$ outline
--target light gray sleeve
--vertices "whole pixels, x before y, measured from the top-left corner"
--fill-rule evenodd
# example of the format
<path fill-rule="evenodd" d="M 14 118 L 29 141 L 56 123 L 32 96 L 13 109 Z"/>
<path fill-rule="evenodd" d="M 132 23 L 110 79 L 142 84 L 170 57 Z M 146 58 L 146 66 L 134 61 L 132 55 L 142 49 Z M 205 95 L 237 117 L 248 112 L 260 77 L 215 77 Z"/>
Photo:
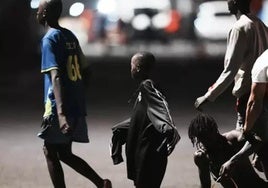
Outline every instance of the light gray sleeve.
<path fill-rule="evenodd" d="M 220 75 L 215 83 L 210 87 L 208 91 L 205 95 L 206 97 L 209 101 L 213 101 L 220 95 L 232 84 L 237 73 L 243 61 L 244 53 L 245 55 L 247 45 L 246 42 L 247 41 L 245 32 L 236 28 L 233 28 L 229 34 L 227 44 L 227 48 L 224 61 L 224 69 Z"/>

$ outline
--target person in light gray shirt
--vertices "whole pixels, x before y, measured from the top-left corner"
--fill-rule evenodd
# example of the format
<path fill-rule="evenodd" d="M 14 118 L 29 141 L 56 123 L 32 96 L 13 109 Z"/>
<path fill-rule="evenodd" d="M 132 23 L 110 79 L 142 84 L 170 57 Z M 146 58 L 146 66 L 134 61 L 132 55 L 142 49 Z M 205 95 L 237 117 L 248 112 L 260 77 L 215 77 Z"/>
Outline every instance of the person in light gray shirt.
<path fill-rule="evenodd" d="M 250 0 L 227 0 L 229 10 L 231 14 L 235 15 L 237 19 L 229 33 L 227 40 L 227 48 L 224 60 L 224 68 L 222 72 L 216 81 L 208 90 L 203 96 L 197 98 L 195 102 L 195 108 L 200 109 L 207 101 L 213 102 L 220 95 L 234 82 L 232 93 L 237 99 L 236 107 L 237 115 L 238 116 L 237 121 L 236 128 L 244 127 L 243 126 L 245 119 L 245 112 L 248 99 L 250 91 L 251 83 L 251 70 L 253 65 L 255 61 L 262 53 L 262 52 L 268 48 L 268 30 L 264 23 L 254 15 L 250 14 Z"/>

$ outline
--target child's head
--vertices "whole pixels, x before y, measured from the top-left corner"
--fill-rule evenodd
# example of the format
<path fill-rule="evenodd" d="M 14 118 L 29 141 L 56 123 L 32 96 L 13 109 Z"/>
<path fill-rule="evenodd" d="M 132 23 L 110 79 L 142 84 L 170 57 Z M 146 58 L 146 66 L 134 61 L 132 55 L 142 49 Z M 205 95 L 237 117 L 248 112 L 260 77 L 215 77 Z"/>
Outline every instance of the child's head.
<path fill-rule="evenodd" d="M 135 54 L 134 54 L 131 59 L 131 75 L 133 79 L 138 80 L 142 80 L 148 78 L 150 72 L 153 68 L 155 64 L 155 58 L 153 54 L 149 52 L 139 52 Z"/>

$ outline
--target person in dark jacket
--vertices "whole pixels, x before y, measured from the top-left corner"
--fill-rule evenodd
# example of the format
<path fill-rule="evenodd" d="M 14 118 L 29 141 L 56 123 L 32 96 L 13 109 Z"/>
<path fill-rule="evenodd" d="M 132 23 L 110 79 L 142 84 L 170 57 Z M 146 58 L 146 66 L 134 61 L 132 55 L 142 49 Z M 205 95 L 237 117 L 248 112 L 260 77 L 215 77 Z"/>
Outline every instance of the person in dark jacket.
<path fill-rule="evenodd" d="M 131 76 L 139 85 L 139 86 L 135 94 L 136 98 L 131 118 L 120 123 L 113 127 L 112 147 L 111 148 L 113 161 L 115 165 L 123 161 L 121 154 L 121 146 L 126 142 L 126 152 L 127 174 L 128 178 L 134 181 L 134 185 L 138 188 L 159 188 L 163 179 L 166 169 L 168 156 L 171 154 L 180 138 L 180 136 L 172 120 L 165 97 L 156 89 L 153 81 L 149 77 L 151 71 L 155 63 L 155 56 L 149 52 L 138 52 L 131 58 Z"/>

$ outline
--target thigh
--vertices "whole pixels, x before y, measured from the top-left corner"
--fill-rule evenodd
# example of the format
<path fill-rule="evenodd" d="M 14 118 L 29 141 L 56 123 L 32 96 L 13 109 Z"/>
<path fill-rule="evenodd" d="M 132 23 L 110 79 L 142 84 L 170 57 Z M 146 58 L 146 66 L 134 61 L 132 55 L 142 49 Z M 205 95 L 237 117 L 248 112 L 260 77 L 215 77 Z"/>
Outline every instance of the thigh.
<path fill-rule="evenodd" d="M 43 139 L 46 143 L 55 144 L 54 146 L 56 146 L 56 144 L 61 144 L 70 142 L 71 137 L 68 135 L 62 133 L 59 127 L 58 117 L 56 116 L 50 116 L 45 118 L 45 122 L 43 124 L 45 123 L 46 125 L 45 126 L 46 128 L 39 133 L 38 134 L 39 137 Z M 52 149 L 52 145 L 48 147 L 50 147 L 50 149 Z"/>
<path fill-rule="evenodd" d="M 70 142 L 62 144 L 58 144 L 50 143 L 45 141 L 44 144 L 43 148 L 45 153 L 49 154 L 50 155 L 58 155 L 60 153 L 69 153 L 73 152 L 71 150 L 72 146 L 72 142 Z"/>
<path fill-rule="evenodd" d="M 45 155 L 47 159 L 52 159 L 50 160 L 55 159 L 53 160 L 58 159 L 58 150 L 56 145 L 55 144 L 51 144 L 45 141 L 43 146 L 43 150 Z"/>

